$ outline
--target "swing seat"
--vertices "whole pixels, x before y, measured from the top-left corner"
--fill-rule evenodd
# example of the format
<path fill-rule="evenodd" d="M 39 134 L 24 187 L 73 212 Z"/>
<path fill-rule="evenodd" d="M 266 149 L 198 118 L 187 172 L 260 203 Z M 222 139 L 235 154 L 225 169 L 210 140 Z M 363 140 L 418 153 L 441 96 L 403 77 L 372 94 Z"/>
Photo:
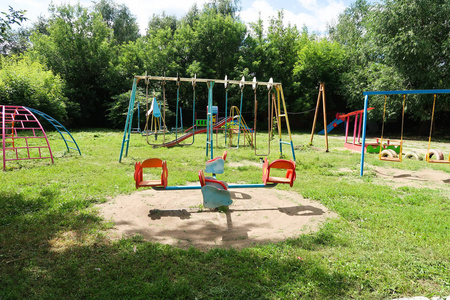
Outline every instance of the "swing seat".
<path fill-rule="evenodd" d="M 296 172 L 295 170 L 296 166 L 293 160 L 289 160 L 278 159 L 269 164 L 267 158 L 264 159 L 262 180 L 265 186 L 269 183 L 275 183 L 288 184 L 292 187 L 294 182 L 296 178 Z M 270 169 L 285 169 L 286 173 L 285 177 L 270 177 Z"/>
<path fill-rule="evenodd" d="M 422 155 L 421 155 L 415 151 L 410 151 L 406 153 L 404 157 L 407 159 L 414 160 L 423 160 L 423 159 Z"/>
<path fill-rule="evenodd" d="M 206 162 L 205 171 L 206 173 L 219 174 L 223 174 L 224 172 L 224 164 L 226 159 L 227 153 L 226 149 L 223 153 L 222 157 L 217 157 Z"/>
<path fill-rule="evenodd" d="M 142 162 L 142 163 L 138 162 L 135 164 L 135 168 L 134 177 L 136 184 L 136 189 L 143 187 L 162 187 L 166 188 L 168 181 L 168 171 L 166 162 L 158 158 L 151 158 Z M 161 179 L 159 180 L 143 180 L 143 168 L 162 168 Z"/>
<path fill-rule="evenodd" d="M 201 189 L 203 197 L 203 204 L 205 208 L 216 208 L 222 206 L 228 206 L 232 204 L 231 195 L 229 191 L 228 192 L 228 187 L 227 183 L 216 179 L 212 177 L 205 177 L 202 169 L 198 172 L 200 184 L 202 188 Z"/>
<path fill-rule="evenodd" d="M 438 149 L 430 149 L 428 153 L 426 155 L 426 161 L 430 163 L 442 163 L 446 164 L 450 163 L 450 157 L 449 155 L 449 160 L 445 160 L 444 157 L 444 155 L 442 151 Z M 433 157 L 435 159 L 430 159 Z"/>
<path fill-rule="evenodd" d="M 401 154 L 400 156 L 392 149 L 386 149 L 380 152 L 380 160 L 396 162 L 401 162 Z"/>

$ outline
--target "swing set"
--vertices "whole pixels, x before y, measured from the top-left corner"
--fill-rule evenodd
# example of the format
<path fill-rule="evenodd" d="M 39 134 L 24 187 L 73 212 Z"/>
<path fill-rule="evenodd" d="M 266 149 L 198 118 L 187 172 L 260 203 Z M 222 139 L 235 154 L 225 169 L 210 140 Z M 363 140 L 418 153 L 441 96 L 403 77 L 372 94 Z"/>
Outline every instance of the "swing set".
<path fill-rule="evenodd" d="M 225 90 L 225 111 L 227 114 L 228 104 L 228 89 L 230 84 L 239 85 L 241 98 L 238 116 L 237 144 L 236 148 L 239 148 L 239 144 L 241 131 L 245 131 L 247 126 L 243 125 L 242 108 L 244 91 L 245 85 L 251 85 L 254 92 L 255 116 L 255 126 L 257 115 L 257 100 L 256 93 L 258 86 L 266 86 L 268 90 L 268 153 L 257 153 L 256 140 L 256 128 L 253 128 L 252 144 L 255 149 L 255 154 L 261 156 L 267 156 L 270 152 L 271 127 L 273 126 L 273 111 L 275 108 L 275 121 L 278 127 L 280 155 L 283 154 L 283 145 L 290 145 L 294 162 L 295 158 L 294 149 L 282 86 L 281 83 L 274 83 L 272 78 L 267 82 L 257 82 L 255 77 L 252 81 L 246 81 L 244 76 L 240 81 L 234 80 L 229 80 L 226 75 L 224 80 L 214 79 L 189 78 L 148 76 L 134 76 L 132 89 L 124 131 L 119 160 L 120 163 L 122 158 L 127 156 L 129 147 L 131 127 L 136 99 L 136 93 L 137 85 L 140 80 L 144 81 L 146 85 L 147 120 L 144 132 L 149 132 L 149 121 L 151 134 L 147 134 L 147 143 L 152 146 L 169 147 L 177 145 L 192 145 L 195 140 L 195 134 L 203 133 L 207 133 L 206 146 L 206 156 L 214 157 L 213 152 L 214 146 L 213 135 L 213 131 L 224 127 L 226 132 L 228 129 L 228 123 L 237 118 L 234 116 L 229 116 L 220 121 L 214 123 L 212 110 L 213 98 L 213 88 L 216 83 L 224 84 Z M 192 131 L 180 136 L 178 134 L 178 116 L 180 93 L 180 87 L 183 82 L 191 82 L 193 89 L 193 118 Z M 166 117 L 165 113 L 166 109 L 166 82 L 176 82 L 177 88 L 176 116 L 175 133 L 175 139 L 171 141 L 166 141 Z M 195 123 L 195 90 L 197 83 L 206 83 L 208 90 L 208 103 L 206 124 L 206 128 L 198 129 Z M 162 105 L 158 105 L 154 97 L 150 108 L 148 103 L 148 89 L 150 81 L 158 81 L 161 83 L 162 95 Z M 284 117 L 289 137 L 289 142 L 282 141 L 282 133 L 281 122 Z M 160 144 L 150 141 L 150 136 L 154 135 L 156 140 L 158 134 L 163 136 Z M 188 144 L 180 143 L 189 137 L 193 138 L 192 142 Z M 272 105 L 270 105 L 270 100 L 271 94 L 273 98 Z M 227 136 L 225 133 L 225 145 Z M 280 110 L 283 105 L 283 111 Z M 274 98 L 276 93 L 276 101 Z"/>
<path fill-rule="evenodd" d="M 296 178 L 294 149 L 289 124 L 283 92 L 281 83 L 274 83 L 272 79 L 268 82 L 257 82 L 255 77 L 252 82 L 246 82 L 244 77 L 239 81 L 230 80 L 226 77 L 222 80 L 187 78 L 153 77 L 147 76 L 135 76 L 127 118 L 119 161 L 121 161 L 124 148 L 126 148 L 125 156 L 127 155 L 135 93 L 137 82 L 143 78 L 148 85 L 148 80 L 156 80 L 162 82 L 163 96 L 163 105 L 162 114 L 154 111 L 157 104 L 153 104 L 153 108 L 147 117 L 147 124 L 150 117 L 161 118 L 165 128 L 165 81 L 177 81 L 177 110 L 178 112 L 179 90 L 181 82 L 191 81 L 194 89 L 194 102 L 193 107 L 195 107 L 195 86 L 197 82 L 207 83 L 208 93 L 207 124 L 206 129 L 196 130 L 195 125 L 195 118 L 193 118 L 193 131 L 180 137 L 176 136 L 175 140 L 171 142 L 165 142 L 163 130 L 163 143 L 158 146 L 169 146 L 178 144 L 187 137 L 203 132 L 207 132 L 206 147 L 206 157 L 210 152 L 210 159 L 206 163 L 205 171 L 199 169 L 198 173 L 200 185 L 196 186 L 168 186 L 168 170 L 166 162 L 158 158 L 150 158 L 141 163 L 136 162 L 134 176 L 136 188 L 145 187 L 151 187 L 155 189 L 172 190 L 201 189 L 203 197 L 203 205 L 207 208 L 216 208 L 222 206 L 228 206 L 232 204 L 230 188 L 266 188 L 273 187 L 280 183 L 292 185 Z M 269 132 L 269 153 L 270 151 L 270 135 L 273 118 L 273 108 L 270 104 L 272 90 L 274 87 L 277 95 L 277 110 L 276 114 L 279 138 L 280 151 L 282 155 L 282 144 L 289 144 L 291 148 L 294 159 L 289 161 L 281 159 L 276 160 L 271 163 L 265 158 L 262 177 L 263 184 L 229 184 L 216 178 L 216 174 L 224 174 L 224 166 L 227 155 L 226 150 L 221 157 L 213 157 L 213 130 L 224 126 L 226 131 L 228 130 L 228 123 L 238 118 L 237 143 L 238 148 L 241 130 L 247 129 L 241 113 L 245 85 L 251 85 L 254 92 L 255 116 L 255 124 L 252 141 L 256 155 L 264 156 L 269 154 L 258 154 L 256 148 L 257 93 L 256 92 L 258 85 L 264 85 L 268 88 Z M 230 116 L 219 122 L 213 122 L 213 111 L 212 107 L 213 97 L 213 88 L 216 83 L 224 83 L 226 94 L 225 113 L 228 108 L 228 84 L 238 84 L 241 92 L 240 108 L 231 108 Z M 144 171 L 147 167 L 161 169 L 160 179 L 154 180 L 144 180 Z M 281 117 L 285 118 L 290 140 L 289 143 L 282 141 L 281 134 Z M 285 177 L 270 176 L 270 171 L 275 169 L 282 169 L 287 171 Z M 212 173 L 212 176 L 205 176 L 204 172 Z M 285 112 L 281 113 L 281 103 Z M 178 127 L 178 114 L 175 121 Z M 231 115 L 234 110 L 238 115 Z"/>
<path fill-rule="evenodd" d="M 435 107 L 437 95 L 442 94 L 450 94 L 450 89 L 437 89 L 435 90 L 410 90 L 388 91 L 367 91 L 363 92 L 364 98 L 363 131 L 363 135 L 361 151 L 360 176 L 363 177 L 364 167 L 364 159 L 366 138 L 367 116 L 369 101 L 369 96 L 376 95 L 384 95 L 385 97 L 383 115 L 383 121 L 382 132 L 380 141 L 379 158 L 380 160 L 400 162 L 402 161 L 403 140 L 404 118 L 404 114 L 406 103 L 406 95 L 413 94 L 430 94 L 434 95 L 429 139 L 426 157 L 426 161 L 430 163 L 450 163 L 450 154 L 448 160 L 445 160 L 442 152 L 438 150 L 434 150 L 430 149 L 431 145 L 431 140 L 434 117 Z M 397 141 L 398 145 L 394 145 L 395 149 L 386 149 L 382 150 L 383 145 L 384 125 L 387 99 L 387 95 L 403 95 L 401 137 L 400 141 Z M 431 159 L 434 155 L 435 159 Z"/>

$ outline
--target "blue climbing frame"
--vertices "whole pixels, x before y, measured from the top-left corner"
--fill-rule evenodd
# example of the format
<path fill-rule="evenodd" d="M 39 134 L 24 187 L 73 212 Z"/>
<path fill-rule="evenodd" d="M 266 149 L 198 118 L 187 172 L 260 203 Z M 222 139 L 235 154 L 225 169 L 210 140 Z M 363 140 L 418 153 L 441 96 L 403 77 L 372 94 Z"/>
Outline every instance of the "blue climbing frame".
<path fill-rule="evenodd" d="M 367 91 L 363 92 L 364 98 L 364 102 L 363 125 L 362 142 L 361 153 L 360 174 L 361 178 L 363 176 L 364 166 L 365 142 L 366 134 L 367 116 L 367 112 L 369 101 L 369 96 L 374 95 L 399 95 L 422 94 L 450 94 L 450 89 L 436 89 L 434 90 L 407 90 L 385 91 Z"/>
<path fill-rule="evenodd" d="M 79 147 L 75 140 L 71 134 L 62 124 L 52 117 L 38 110 L 32 108 L 26 107 L 24 107 L 33 113 L 38 115 L 48 121 L 57 131 L 61 136 L 65 144 L 68 151 L 70 152 L 70 148 L 76 151 L 81 155 L 81 152 Z"/>

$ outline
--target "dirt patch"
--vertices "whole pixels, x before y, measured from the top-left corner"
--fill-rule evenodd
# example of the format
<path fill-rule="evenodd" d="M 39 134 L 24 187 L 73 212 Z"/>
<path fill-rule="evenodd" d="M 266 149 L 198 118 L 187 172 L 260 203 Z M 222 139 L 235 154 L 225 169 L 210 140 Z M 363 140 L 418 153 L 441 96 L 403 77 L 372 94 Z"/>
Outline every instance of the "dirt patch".
<path fill-rule="evenodd" d="M 163 191 L 149 190 L 137 191 L 130 195 L 122 195 L 98 206 L 101 215 L 106 219 L 114 222 L 114 227 L 109 233 L 110 238 L 118 238 L 140 234 L 145 240 L 173 245 L 184 249 L 192 246 L 202 249 L 208 249 L 216 247 L 231 247 L 238 248 L 247 247 L 257 243 L 277 242 L 303 234 L 318 230 L 321 224 L 328 218 L 332 218 L 338 216 L 319 203 L 303 198 L 298 193 L 272 189 L 236 189 L 231 191 L 233 203 L 229 208 L 228 212 L 221 212 L 200 208 L 202 201 L 201 190 Z"/>
<path fill-rule="evenodd" d="M 392 186 L 398 187 L 403 186 L 426 187 L 441 187 L 444 185 L 450 184 L 450 174 L 442 171 L 428 169 L 417 171 L 405 170 L 390 168 L 374 167 L 375 172 L 379 178 L 390 179 L 382 181 Z"/>

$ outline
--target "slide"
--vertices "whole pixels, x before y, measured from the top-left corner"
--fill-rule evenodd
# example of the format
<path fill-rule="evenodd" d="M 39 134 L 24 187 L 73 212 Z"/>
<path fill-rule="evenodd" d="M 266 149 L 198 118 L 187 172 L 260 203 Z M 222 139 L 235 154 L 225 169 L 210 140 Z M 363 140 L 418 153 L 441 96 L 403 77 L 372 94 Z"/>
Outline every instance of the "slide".
<path fill-rule="evenodd" d="M 174 146 L 178 143 L 194 135 L 194 134 L 205 133 L 207 132 L 207 128 L 203 128 L 192 132 L 186 133 L 188 134 L 183 135 L 172 141 L 164 143 L 158 146 L 166 147 L 170 147 Z M 229 117 L 228 120 L 224 119 L 214 124 L 213 129 L 217 129 L 225 125 L 226 121 L 228 122 L 232 121 L 233 117 Z"/>
<path fill-rule="evenodd" d="M 340 120 L 342 119 L 337 118 L 334 120 L 329 124 L 328 123 L 327 129 L 327 133 L 328 133 L 335 128 L 340 124 L 344 122 L 344 121 Z M 317 134 L 321 135 L 324 135 L 324 130 L 322 130 Z"/>
<path fill-rule="evenodd" d="M 359 110 L 344 114 L 336 113 L 336 119 L 329 124 L 328 123 L 327 129 L 327 133 L 328 133 L 335 128 L 341 123 L 343 122 L 351 116 L 359 116 L 359 119 L 362 119 L 362 116 L 364 112 L 364 110 Z M 375 107 L 371 107 L 367 108 L 367 111 L 373 110 L 374 108 Z M 319 135 L 323 135 L 324 134 L 324 130 L 323 130 L 318 133 Z"/>

